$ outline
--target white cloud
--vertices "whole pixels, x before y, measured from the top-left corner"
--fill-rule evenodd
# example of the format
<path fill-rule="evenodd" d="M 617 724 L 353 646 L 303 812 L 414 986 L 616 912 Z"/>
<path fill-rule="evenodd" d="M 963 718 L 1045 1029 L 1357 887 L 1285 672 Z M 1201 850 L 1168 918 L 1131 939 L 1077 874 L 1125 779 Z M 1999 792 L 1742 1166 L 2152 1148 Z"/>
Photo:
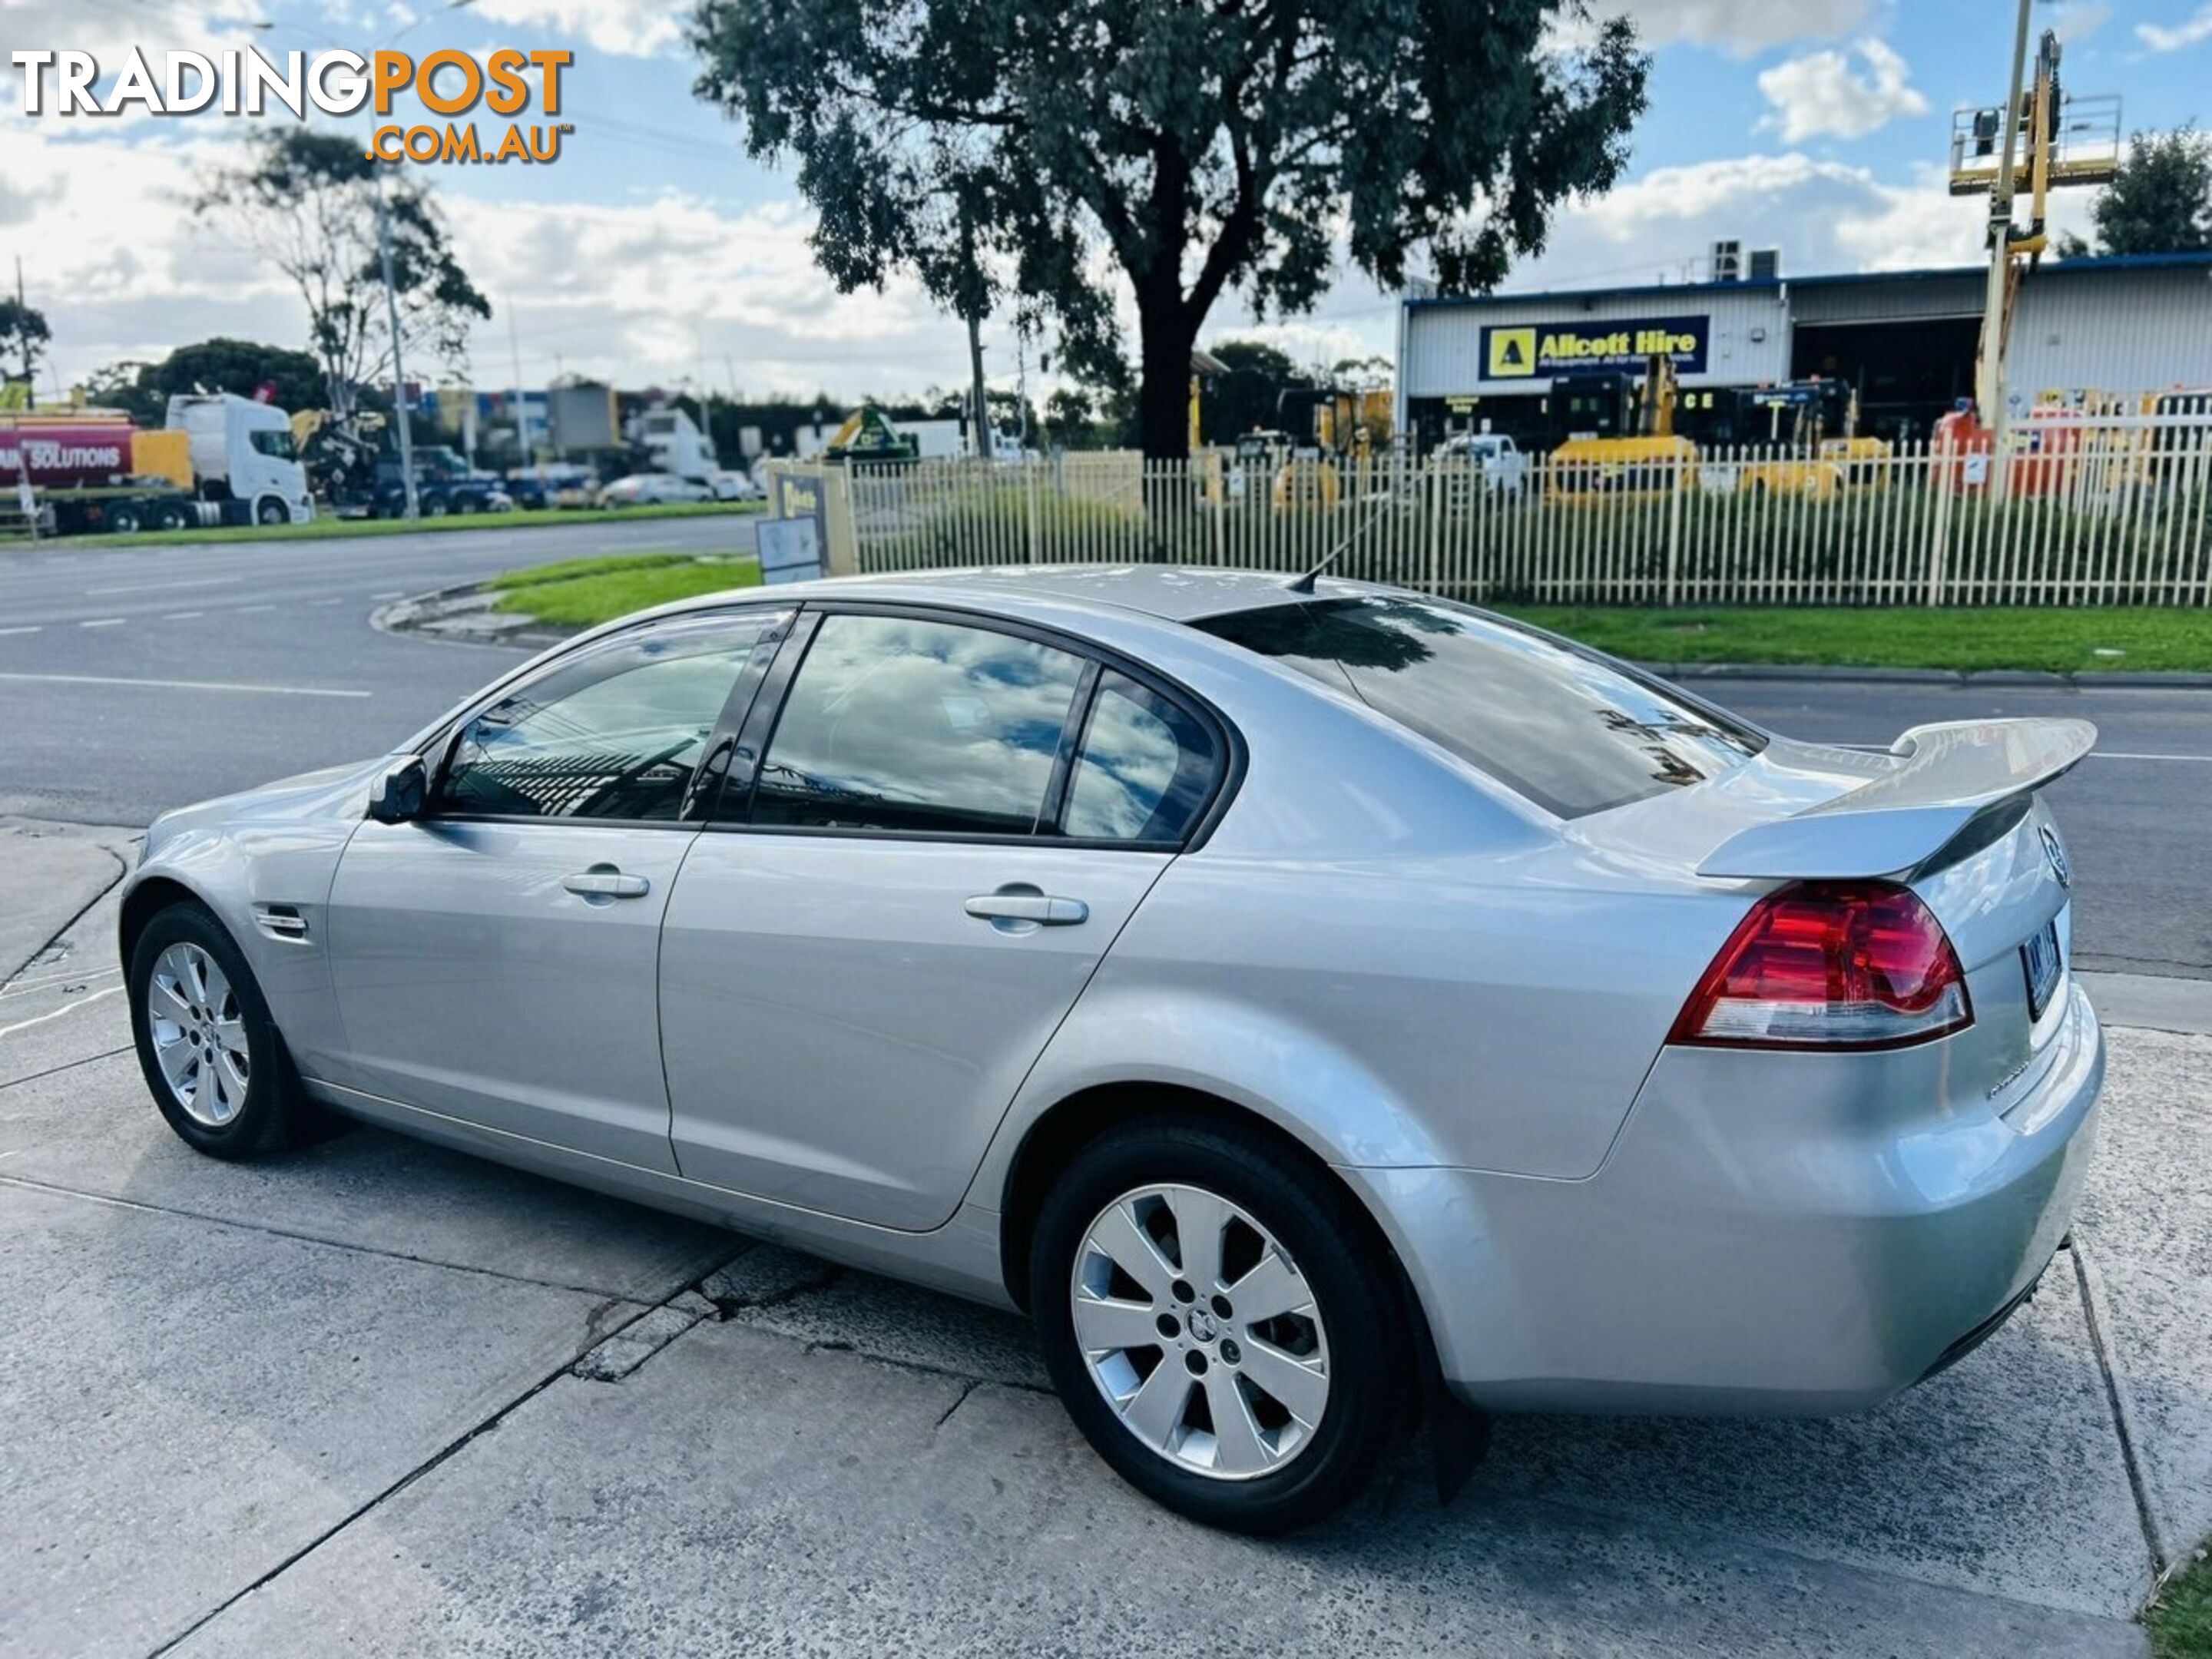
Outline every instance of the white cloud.
<path fill-rule="evenodd" d="M 1909 84 L 1910 70 L 1905 60 L 1883 41 L 1869 38 L 1857 43 L 1850 53 L 1826 50 L 1785 61 L 1759 74 L 1758 87 L 1773 109 L 1760 125 L 1778 131 L 1785 143 L 1826 135 L 1851 140 L 1867 136 L 1898 117 L 1926 113 L 1928 100 Z M 1853 55 L 1865 66 L 1864 76 L 1854 72 Z"/>
<path fill-rule="evenodd" d="M 1546 254 L 1514 271 L 1511 287 L 1596 286 L 1607 282 L 1675 280 L 1719 238 L 1782 249 L 1784 276 L 1972 263 L 1978 258 L 1983 208 L 1972 200 L 1948 198 L 1939 170 L 1922 169 L 1905 185 L 1887 184 L 1869 168 L 1792 152 L 1777 155 L 1752 155 L 1653 170 L 1598 200 L 1569 209 L 1558 218 Z"/>
<path fill-rule="evenodd" d="M 2170 27 L 2148 23 L 2137 23 L 2135 32 L 2138 39 L 2154 52 L 2165 53 L 2180 50 L 2212 38 L 2212 3 L 2200 6 L 2194 15 L 2179 26 Z"/>
<path fill-rule="evenodd" d="M 487 199 L 442 192 L 463 264 L 497 309 L 474 343 L 476 378 L 489 386 L 513 378 L 510 313 L 528 381 L 541 385 L 558 367 L 639 386 L 703 375 L 719 389 L 733 379 L 748 392 L 908 392 L 957 382 L 965 371 L 964 332 L 908 282 L 879 295 L 839 295 L 814 267 L 805 240 L 811 220 L 794 206 L 775 204 L 737 212 L 672 191 L 624 204 Z M 304 343 L 305 313 L 284 279 L 188 210 L 210 172 L 234 156 L 239 137 L 227 127 L 135 143 L 118 130 L 14 120 L 0 124 L 0 216 L 9 246 L 23 252 L 29 296 L 53 326 L 52 371 L 64 386 L 115 361 L 158 359 L 178 345 L 221 333 L 291 346 Z M 987 330 L 993 372 L 1013 368 L 1011 337 Z"/>
<path fill-rule="evenodd" d="M 583 39 L 598 50 L 621 56 L 646 57 L 668 51 L 681 42 L 689 9 L 664 0 L 475 0 L 472 14 L 501 23 L 538 26 Z"/>
<path fill-rule="evenodd" d="M 1657 46 L 1681 41 L 1717 46 L 1741 56 L 1797 40 L 1833 38 L 1859 26 L 1869 9 L 1870 0 L 1595 0 L 1592 9 L 1605 15 L 1624 12 L 1635 21 L 1645 43 Z"/>

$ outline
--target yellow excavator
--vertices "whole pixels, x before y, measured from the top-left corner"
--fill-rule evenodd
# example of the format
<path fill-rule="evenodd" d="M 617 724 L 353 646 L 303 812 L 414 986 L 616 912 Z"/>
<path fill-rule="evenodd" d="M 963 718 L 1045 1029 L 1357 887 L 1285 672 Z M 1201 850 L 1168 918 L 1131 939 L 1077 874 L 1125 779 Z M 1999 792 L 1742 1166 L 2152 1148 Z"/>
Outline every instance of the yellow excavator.
<path fill-rule="evenodd" d="M 1682 394 L 1671 356 L 1659 352 L 1650 357 L 1640 379 L 1623 370 L 1591 371 L 1556 377 L 1546 400 L 1546 416 L 1554 441 L 1545 483 L 1545 499 L 1573 501 L 1657 495 L 1692 487 L 1697 477 L 1695 445 L 1675 431 L 1676 409 Z"/>

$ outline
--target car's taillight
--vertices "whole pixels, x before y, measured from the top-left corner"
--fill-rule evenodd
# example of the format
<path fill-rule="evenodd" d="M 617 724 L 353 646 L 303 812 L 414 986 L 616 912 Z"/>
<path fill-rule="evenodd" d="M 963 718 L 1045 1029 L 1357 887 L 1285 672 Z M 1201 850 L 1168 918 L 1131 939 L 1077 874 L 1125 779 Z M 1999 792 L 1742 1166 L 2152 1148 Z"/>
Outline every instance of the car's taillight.
<path fill-rule="evenodd" d="M 1881 1048 L 1924 1041 L 1970 1024 L 1972 1012 L 1961 964 L 1941 924 L 1911 890 L 1887 882 L 1802 882 L 1761 897 L 1729 939 L 1679 1015 L 1668 1040 L 1672 1042 L 1783 1048 Z"/>

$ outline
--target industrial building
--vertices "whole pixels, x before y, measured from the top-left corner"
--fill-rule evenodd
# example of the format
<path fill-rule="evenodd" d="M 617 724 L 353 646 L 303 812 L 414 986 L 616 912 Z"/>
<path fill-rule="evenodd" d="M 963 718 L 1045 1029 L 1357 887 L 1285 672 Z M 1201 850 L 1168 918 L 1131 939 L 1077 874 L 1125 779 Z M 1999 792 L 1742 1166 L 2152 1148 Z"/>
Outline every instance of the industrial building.
<path fill-rule="evenodd" d="M 1683 389 L 1759 386 L 1817 377 L 1843 380 L 1858 392 L 1861 434 L 1893 440 L 1926 439 L 1936 420 L 1971 394 L 1988 272 L 1980 267 L 1807 276 L 1782 276 L 1776 256 L 1762 253 L 1741 265 L 1741 280 L 1476 297 L 1407 296 L 1400 318 L 1397 428 L 1426 449 L 1460 432 L 1493 430 L 1540 446 L 1548 428 L 1545 400 L 1555 375 L 1600 368 L 1640 374 L 1654 353 L 1670 356 Z M 2007 359 L 2008 401 L 2016 411 L 2039 401 L 2212 389 L 2212 253 L 2048 260 L 2021 278 Z"/>

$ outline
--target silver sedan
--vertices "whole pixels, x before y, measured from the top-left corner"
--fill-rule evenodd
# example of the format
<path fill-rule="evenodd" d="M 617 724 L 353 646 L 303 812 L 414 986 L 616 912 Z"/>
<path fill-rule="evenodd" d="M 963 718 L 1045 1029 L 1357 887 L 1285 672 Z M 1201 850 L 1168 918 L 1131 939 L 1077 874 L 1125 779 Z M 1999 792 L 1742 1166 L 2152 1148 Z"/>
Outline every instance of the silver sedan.
<path fill-rule="evenodd" d="M 2066 1231 L 2088 1158 L 2104 1055 L 2097 1020 L 2069 973 L 2069 866 L 2039 788 L 2088 752 L 2094 728 L 2065 720 L 1925 726 L 1881 754 L 1785 741 L 1622 664 L 1469 607 L 1349 582 L 1153 568 L 930 574 L 730 592 L 622 621 L 523 665 L 384 757 L 163 816 L 128 887 L 120 926 L 140 1058 L 159 1109 L 186 1142 L 219 1158 L 271 1152 L 341 1114 L 1031 1314 L 1069 1413 L 1112 1468 L 1160 1502 L 1213 1523 L 1261 1532 L 1301 1525 L 1347 1500 L 1413 1416 L 1427 1413 L 1453 1480 L 1497 1409 L 1825 1413 L 1873 1403 L 1958 1359 L 2029 1293 Z"/>

